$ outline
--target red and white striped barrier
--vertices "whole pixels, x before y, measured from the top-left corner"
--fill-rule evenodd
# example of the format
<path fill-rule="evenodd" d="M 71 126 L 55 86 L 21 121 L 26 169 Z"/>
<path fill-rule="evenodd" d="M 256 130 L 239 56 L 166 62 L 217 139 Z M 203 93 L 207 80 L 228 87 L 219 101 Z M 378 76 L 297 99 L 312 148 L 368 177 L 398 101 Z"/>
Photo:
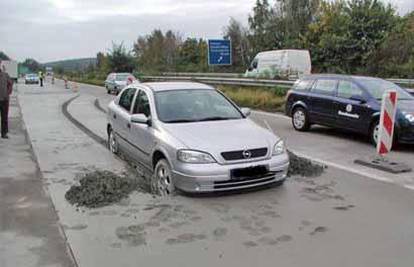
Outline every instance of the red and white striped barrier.
<path fill-rule="evenodd" d="M 377 150 L 378 154 L 382 156 L 390 152 L 392 148 L 393 142 L 394 129 L 395 121 L 397 106 L 397 92 L 391 90 L 384 93 L 382 100 L 381 114 L 380 119 L 380 125 L 377 142 Z"/>

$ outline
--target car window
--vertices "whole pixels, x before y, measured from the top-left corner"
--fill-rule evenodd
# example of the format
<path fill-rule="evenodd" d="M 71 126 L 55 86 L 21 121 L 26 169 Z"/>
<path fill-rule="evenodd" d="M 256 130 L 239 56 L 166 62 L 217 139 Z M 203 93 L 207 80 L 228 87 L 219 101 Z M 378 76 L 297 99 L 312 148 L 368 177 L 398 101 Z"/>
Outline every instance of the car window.
<path fill-rule="evenodd" d="M 308 90 L 311 85 L 313 81 L 314 80 L 301 80 L 297 82 L 296 82 L 294 86 L 294 90 L 301 91 L 303 91 Z"/>
<path fill-rule="evenodd" d="M 129 112 L 130 111 L 133 100 L 136 90 L 135 88 L 127 88 L 122 94 L 119 101 L 119 105 Z"/>
<path fill-rule="evenodd" d="M 313 87 L 312 88 L 312 92 L 314 93 L 326 95 L 334 95 L 334 94 L 336 87 L 337 82 L 336 80 L 322 79 L 321 80 L 317 80 Z"/>
<path fill-rule="evenodd" d="M 256 58 L 252 61 L 251 66 L 252 67 L 250 68 L 255 69 L 258 67 L 258 58 Z"/>
<path fill-rule="evenodd" d="M 338 97 L 342 98 L 346 98 L 348 99 L 356 95 L 362 96 L 363 95 L 363 91 L 356 85 L 353 83 L 349 81 L 340 81 L 338 85 Z"/>
<path fill-rule="evenodd" d="M 133 114 L 145 114 L 148 118 L 151 114 L 150 109 L 149 99 L 148 96 L 143 90 L 139 91 L 138 95 L 135 101 L 134 109 L 133 110 Z"/>

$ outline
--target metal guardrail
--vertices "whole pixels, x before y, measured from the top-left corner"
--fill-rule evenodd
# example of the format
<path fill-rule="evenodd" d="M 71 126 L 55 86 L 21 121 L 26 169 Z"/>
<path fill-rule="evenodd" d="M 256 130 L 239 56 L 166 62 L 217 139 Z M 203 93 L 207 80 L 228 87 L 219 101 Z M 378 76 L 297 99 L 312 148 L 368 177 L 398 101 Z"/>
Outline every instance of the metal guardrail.
<path fill-rule="evenodd" d="M 237 78 L 242 78 L 244 74 L 240 73 L 198 73 L 180 72 L 165 72 L 160 74 L 162 75 L 160 76 L 180 76 L 199 77 L 218 77 Z"/>
<path fill-rule="evenodd" d="M 240 73 L 191 73 L 185 72 L 181 73 L 173 72 L 166 72 L 161 74 L 161 76 L 144 76 L 144 78 L 148 77 L 151 81 L 153 79 L 161 81 L 164 80 L 190 80 L 203 82 L 213 84 L 222 84 L 248 86 L 256 86 L 275 87 L 273 86 L 287 87 L 291 86 L 295 82 L 290 80 L 281 80 L 263 79 L 243 78 L 239 78 L 244 75 Z M 407 86 L 414 87 L 414 79 L 402 79 L 390 78 L 385 80 L 387 80 L 403 86 Z"/>
<path fill-rule="evenodd" d="M 276 80 L 255 79 L 243 78 L 236 78 L 214 77 L 207 77 L 185 76 L 143 76 L 142 78 L 147 80 L 158 81 L 188 81 L 201 82 L 209 84 L 224 85 L 229 85 L 252 86 L 271 87 L 275 87 L 290 88 L 294 83 L 294 81 Z"/>

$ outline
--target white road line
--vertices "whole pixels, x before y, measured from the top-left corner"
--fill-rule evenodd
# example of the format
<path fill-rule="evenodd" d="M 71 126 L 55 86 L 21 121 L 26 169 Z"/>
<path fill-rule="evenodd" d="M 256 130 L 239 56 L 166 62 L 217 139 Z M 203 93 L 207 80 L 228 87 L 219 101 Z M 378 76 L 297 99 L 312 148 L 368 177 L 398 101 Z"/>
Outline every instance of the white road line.
<path fill-rule="evenodd" d="M 289 120 L 291 119 L 287 116 L 282 114 L 274 113 L 266 112 L 262 111 L 258 111 L 255 110 L 251 112 L 257 114 L 262 115 L 274 117 L 281 118 L 288 120 Z"/>
<path fill-rule="evenodd" d="M 301 157 L 303 157 L 315 162 L 332 167 L 349 172 L 372 179 L 384 182 L 389 183 L 395 184 L 394 180 L 391 179 L 386 177 L 376 175 L 360 170 L 350 169 L 353 167 L 341 165 L 337 163 L 332 162 L 313 157 L 300 153 L 296 153 L 293 149 L 292 152 Z M 413 189 L 414 191 L 414 186 Z"/>

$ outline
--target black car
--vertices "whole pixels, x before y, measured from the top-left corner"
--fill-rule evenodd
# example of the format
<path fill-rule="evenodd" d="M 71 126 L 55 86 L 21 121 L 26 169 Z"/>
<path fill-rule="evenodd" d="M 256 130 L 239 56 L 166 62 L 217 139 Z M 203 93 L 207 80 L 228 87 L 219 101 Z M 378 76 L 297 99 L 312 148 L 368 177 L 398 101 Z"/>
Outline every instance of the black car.
<path fill-rule="evenodd" d="M 379 78 L 341 75 L 324 75 L 311 75 L 304 77 L 296 82 L 293 87 L 288 93 L 286 107 L 286 114 L 292 118 L 292 123 L 294 128 L 299 131 L 308 131 L 312 124 L 316 124 L 345 129 L 361 133 L 369 136 L 372 143 L 376 144 L 378 135 L 382 96 L 386 90 L 396 90 L 398 93 L 398 102 L 395 129 L 395 141 L 414 144 L 414 97 L 406 91 L 393 83 Z"/>

